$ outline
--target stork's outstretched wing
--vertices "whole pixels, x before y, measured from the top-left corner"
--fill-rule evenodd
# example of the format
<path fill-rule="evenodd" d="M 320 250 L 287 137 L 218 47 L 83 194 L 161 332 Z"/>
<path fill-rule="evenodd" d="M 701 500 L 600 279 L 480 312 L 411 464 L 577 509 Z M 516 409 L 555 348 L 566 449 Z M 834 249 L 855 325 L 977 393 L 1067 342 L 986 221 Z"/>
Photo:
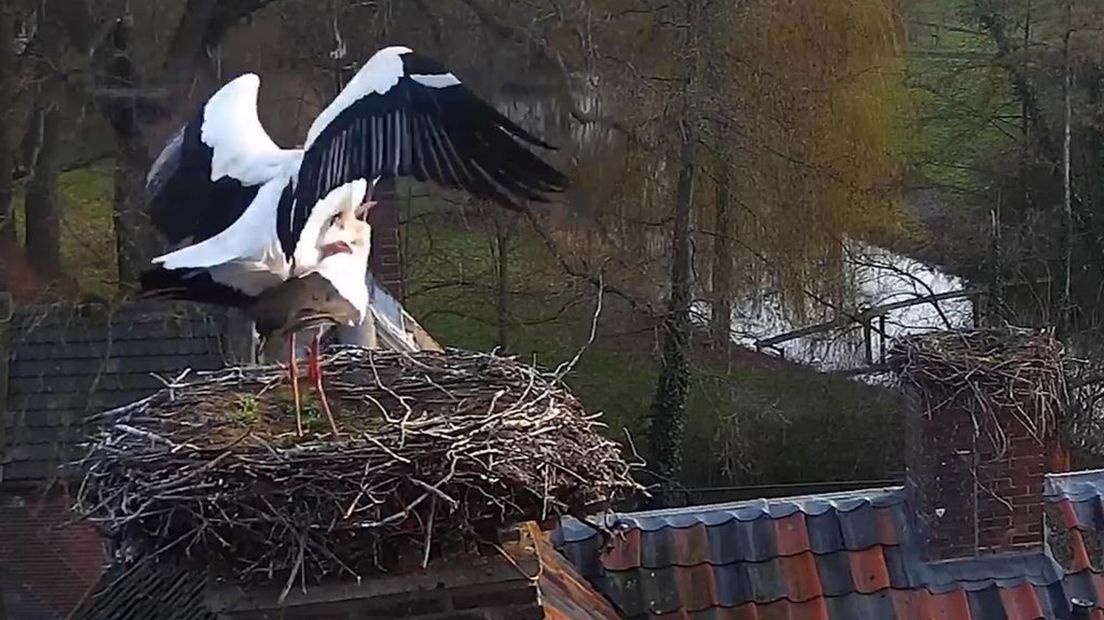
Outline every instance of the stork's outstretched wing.
<path fill-rule="evenodd" d="M 279 176 L 292 174 L 301 156 L 301 151 L 281 149 L 273 142 L 259 122 L 256 105 L 259 79 L 255 74 L 246 73 L 224 85 L 202 105 L 193 118 L 168 141 L 147 175 L 147 190 L 150 200 L 149 212 L 153 223 L 172 245 L 202 242 L 229 228 L 243 213 L 256 196 L 260 186 Z"/>
<path fill-rule="evenodd" d="M 518 208 L 518 200 L 547 201 L 547 193 L 565 191 L 568 179 L 521 144 L 552 148 L 477 97 L 440 63 L 399 46 L 378 51 L 311 125 L 296 182 L 286 193 L 279 210 L 278 230 L 284 250 L 290 252 L 308 218 L 311 207 L 335 187 L 359 178 L 411 176 L 420 181 L 432 181 L 446 188 L 463 189 L 477 197 L 493 200 L 507 208 Z"/>

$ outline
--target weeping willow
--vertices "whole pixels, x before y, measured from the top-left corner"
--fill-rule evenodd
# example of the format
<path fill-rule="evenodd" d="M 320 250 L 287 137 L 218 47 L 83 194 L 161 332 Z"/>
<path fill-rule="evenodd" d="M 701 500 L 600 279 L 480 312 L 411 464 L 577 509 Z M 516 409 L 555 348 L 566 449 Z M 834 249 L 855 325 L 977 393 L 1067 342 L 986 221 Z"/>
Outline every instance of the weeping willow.
<path fill-rule="evenodd" d="M 632 130 L 629 136 L 611 133 L 611 140 L 581 154 L 573 171 L 580 195 L 603 217 L 617 241 L 623 281 L 644 288 L 664 282 L 669 255 L 669 225 L 678 166 L 678 148 L 688 100 L 703 136 L 695 195 L 696 269 L 705 294 L 735 298 L 766 287 L 781 292 L 791 313 L 801 315 L 818 306 L 813 299 L 841 302 L 847 293 L 841 241 L 847 237 L 866 238 L 892 228 L 899 219 L 892 189 L 899 170 L 892 138 L 895 93 L 900 87 L 903 26 L 892 0 L 844 0 L 832 2 L 755 0 L 739 3 L 715 3 L 698 39 L 703 61 L 694 75 L 688 75 L 688 53 L 675 16 L 635 15 L 621 2 L 600 3 L 608 13 L 629 15 L 591 30 L 589 44 L 603 60 L 588 62 L 588 79 L 599 92 L 600 113 L 615 117 Z M 730 281 L 716 291 L 709 286 L 720 260 L 729 261 Z M 609 254 L 613 251 L 573 237 L 577 252 Z M 729 252 L 712 252 L 720 236 L 729 240 Z"/>

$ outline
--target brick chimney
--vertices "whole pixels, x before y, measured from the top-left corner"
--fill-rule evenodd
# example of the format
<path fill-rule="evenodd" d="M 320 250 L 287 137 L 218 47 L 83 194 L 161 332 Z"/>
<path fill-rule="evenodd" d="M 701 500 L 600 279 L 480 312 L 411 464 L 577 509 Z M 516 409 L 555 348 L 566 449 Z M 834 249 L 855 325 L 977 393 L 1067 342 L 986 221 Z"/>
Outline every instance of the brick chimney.
<path fill-rule="evenodd" d="M 921 371 L 903 379 L 907 399 L 906 442 L 907 484 L 920 530 L 927 540 L 927 559 L 933 561 L 1012 551 L 1041 551 L 1043 542 L 1043 482 L 1053 448 L 1052 439 L 1055 422 L 1042 426 L 1032 423 L 1044 414 L 1045 400 L 1020 400 L 1021 412 L 1009 407 L 984 410 L 977 403 L 971 379 L 936 385 Z M 1032 336 L 1012 332 L 1021 351 L 1037 351 L 1039 334 Z M 1056 373 L 1061 373 L 1061 361 L 1056 358 L 1042 363 L 1056 364 Z M 994 371 L 989 377 L 1004 376 Z"/>
<path fill-rule="evenodd" d="M 380 180 L 374 190 L 373 195 L 378 204 L 370 213 L 369 222 L 372 227 L 372 244 L 369 267 L 380 283 L 397 299 L 402 302 L 404 294 L 404 288 L 399 239 L 399 204 L 394 180 L 386 178 Z"/>

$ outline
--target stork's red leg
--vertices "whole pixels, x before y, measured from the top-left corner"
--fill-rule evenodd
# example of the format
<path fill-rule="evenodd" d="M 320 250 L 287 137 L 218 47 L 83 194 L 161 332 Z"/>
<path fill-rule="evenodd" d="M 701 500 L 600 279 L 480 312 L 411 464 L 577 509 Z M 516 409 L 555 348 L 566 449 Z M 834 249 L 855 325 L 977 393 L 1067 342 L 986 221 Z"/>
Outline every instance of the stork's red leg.
<path fill-rule="evenodd" d="M 288 359 L 290 378 L 295 406 L 297 435 L 301 437 L 304 435 L 302 420 L 302 415 L 301 400 L 299 388 L 299 376 L 296 357 L 295 335 L 293 331 L 289 337 L 288 344 L 289 348 Z"/>
<path fill-rule="evenodd" d="M 319 396 L 324 411 L 331 426 L 332 431 L 335 438 L 339 436 L 337 426 L 326 397 L 322 380 L 322 374 L 319 361 L 320 335 L 316 332 L 313 338 L 310 346 L 309 363 L 309 375 Z"/>
<path fill-rule="evenodd" d="M 317 384 L 320 373 L 320 336 L 315 332 L 308 349 L 308 377 L 313 384 Z"/>

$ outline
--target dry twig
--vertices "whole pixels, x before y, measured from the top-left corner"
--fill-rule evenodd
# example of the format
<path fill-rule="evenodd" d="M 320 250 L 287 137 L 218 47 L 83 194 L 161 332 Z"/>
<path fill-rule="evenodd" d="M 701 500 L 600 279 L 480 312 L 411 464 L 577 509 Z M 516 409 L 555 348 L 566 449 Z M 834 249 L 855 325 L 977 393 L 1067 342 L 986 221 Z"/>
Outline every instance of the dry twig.
<path fill-rule="evenodd" d="M 937 416 L 945 409 L 954 408 L 971 412 L 977 431 L 987 433 L 999 457 L 1004 454 L 1008 444 L 1008 424 L 1020 425 L 1041 444 L 1055 433 L 1067 396 L 1062 347 L 1050 330 L 1010 328 L 1003 329 L 960 330 L 916 335 L 900 339 L 890 349 L 889 362 L 900 382 L 915 388 L 922 398 L 928 417 Z"/>

